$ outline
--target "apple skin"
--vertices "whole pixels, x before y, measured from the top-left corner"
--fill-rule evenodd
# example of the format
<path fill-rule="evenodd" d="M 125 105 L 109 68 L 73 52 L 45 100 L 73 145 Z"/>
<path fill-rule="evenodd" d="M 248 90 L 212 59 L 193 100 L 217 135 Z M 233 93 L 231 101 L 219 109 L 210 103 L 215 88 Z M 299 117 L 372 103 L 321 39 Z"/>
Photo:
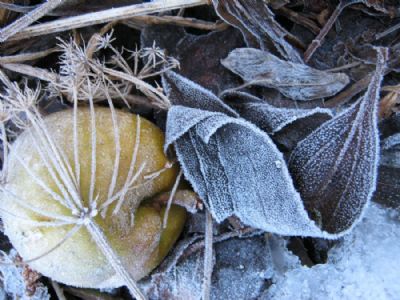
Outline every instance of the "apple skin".
<path fill-rule="evenodd" d="M 167 227 L 163 230 L 162 225 L 165 208 L 158 208 L 147 200 L 140 206 L 142 200 L 151 198 L 160 193 L 171 190 L 178 172 L 177 166 L 171 167 L 151 181 L 143 177 L 162 169 L 168 163 L 163 151 L 164 136 L 160 129 L 144 118 L 140 118 L 140 142 L 135 168 L 136 172 L 143 162 L 147 162 L 143 171 L 133 185 L 138 187 L 131 190 L 126 194 L 123 204 L 117 214 L 113 214 L 115 203 L 108 207 L 105 215 L 97 214 L 94 219 L 104 233 L 111 246 L 135 280 L 141 279 L 159 264 L 179 237 L 186 219 L 186 209 L 172 204 L 169 215 Z M 68 285 L 91 288 L 115 288 L 124 284 L 95 243 L 84 225 L 72 236 L 60 245 L 57 249 L 30 263 L 30 267 L 52 279 Z M 12 145 L 10 152 L 8 174 L 5 189 L 38 210 L 69 217 L 73 216 L 72 210 L 58 203 L 33 177 L 39 178 L 53 191 L 62 195 L 39 153 L 38 148 L 49 149 L 32 127 L 23 132 Z M 1 214 L 6 234 L 24 260 L 40 256 L 63 239 L 74 225 L 66 225 L 55 227 L 34 226 L 12 216 L 13 214 L 28 220 L 49 222 L 53 220 L 23 207 L 9 193 L 2 192 L 0 202 Z M 98 197 L 98 207 L 107 200 L 114 167 L 116 145 L 110 108 L 95 107 L 96 138 L 96 177 L 94 195 Z M 77 113 L 78 148 L 80 169 L 79 192 L 84 206 L 88 207 L 91 173 L 91 144 L 91 117 L 89 108 L 78 108 Z M 72 109 L 52 114 L 44 118 L 44 123 L 54 143 L 63 153 L 75 175 L 73 127 L 74 118 Z M 128 174 L 136 138 L 137 116 L 123 111 L 115 110 L 118 126 L 121 149 L 119 166 L 115 192 L 122 188 Z M 31 173 L 26 170 L 27 165 Z"/>

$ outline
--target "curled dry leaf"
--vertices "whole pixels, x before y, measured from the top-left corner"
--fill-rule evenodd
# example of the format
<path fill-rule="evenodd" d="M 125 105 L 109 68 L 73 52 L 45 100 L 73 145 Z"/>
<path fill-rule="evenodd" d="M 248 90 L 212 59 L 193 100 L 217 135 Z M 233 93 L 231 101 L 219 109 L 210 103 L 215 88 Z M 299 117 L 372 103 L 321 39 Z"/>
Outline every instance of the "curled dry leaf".
<path fill-rule="evenodd" d="M 371 198 L 376 186 L 376 179 L 379 156 L 379 139 L 377 125 L 377 105 L 379 100 L 380 86 L 388 54 L 386 48 L 378 48 L 378 54 L 377 67 L 366 94 L 350 107 L 315 131 L 304 140 L 300 142 L 292 154 L 289 165 L 293 175 L 296 186 L 301 194 L 310 217 L 320 224 L 322 229 L 331 232 L 348 230 L 361 215 L 366 205 Z"/>
<path fill-rule="evenodd" d="M 173 144 L 185 175 L 217 221 L 220 222 L 235 214 L 244 224 L 271 232 L 286 235 L 296 235 L 335 238 L 344 233 L 338 229 L 329 233 L 322 230 L 309 218 L 300 196 L 294 186 L 283 157 L 267 134 L 252 124 L 242 119 L 218 98 L 210 92 L 183 77 L 172 72 L 168 72 L 164 77 L 163 84 L 173 105 L 168 112 L 166 139 L 166 148 Z M 353 222 L 357 219 L 352 217 Z"/>
<path fill-rule="evenodd" d="M 256 85 L 278 89 L 284 95 L 292 99 L 297 100 L 304 101 L 327 97 L 334 95 L 343 89 L 349 83 L 349 79 L 347 75 L 343 73 L 332 73 L 315 69 L 302 64 L 293 63 L 282 60 L 270 53 L 252 48 L 239 48 L 232 51 L 222 62 L 225 67 L 242 77 L 247 85 Z"/>
<path fill-rule="evenodd" d="M 249 47 L 260 48 L 264 50 L 274 50 L 274 48 L 286 59 L 298 63 L 302 63 L 303 61 L 299 54 L 291 44 L 285 40 L 291 35 L 274 19 L 274 15 L 267 5 L 264 1 L 250 0 L 235 0 L 231 1 L 225 0 L 213 0 L 214 7 L 221 18 L 241 31 Z"/>

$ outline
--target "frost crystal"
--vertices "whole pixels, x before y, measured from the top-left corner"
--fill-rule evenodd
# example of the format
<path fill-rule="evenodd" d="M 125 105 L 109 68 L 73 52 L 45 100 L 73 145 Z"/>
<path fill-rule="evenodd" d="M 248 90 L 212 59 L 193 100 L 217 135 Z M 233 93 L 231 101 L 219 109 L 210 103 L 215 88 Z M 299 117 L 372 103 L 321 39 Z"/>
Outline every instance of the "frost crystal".
<path fill-rule="evenodd" d="M 391 216 L 391 211 L 385 210 L 374 204 L 367 211 L 365 219 L 350 235 L 346 236 L 342 244 L 330 250 L 327 264 L 316 265 L 311 268 L 306 267 L 299 264 L 284 274 L 274 278 L 275 284 L 271 286 L 266 296 L 261 299 L 281 300 L 297 299 L 301 300 L 334 299 L 349 300 L 362 299 L 398 299 L 400 292 L 399 278 L 400 274 L 400 222 Z"/>

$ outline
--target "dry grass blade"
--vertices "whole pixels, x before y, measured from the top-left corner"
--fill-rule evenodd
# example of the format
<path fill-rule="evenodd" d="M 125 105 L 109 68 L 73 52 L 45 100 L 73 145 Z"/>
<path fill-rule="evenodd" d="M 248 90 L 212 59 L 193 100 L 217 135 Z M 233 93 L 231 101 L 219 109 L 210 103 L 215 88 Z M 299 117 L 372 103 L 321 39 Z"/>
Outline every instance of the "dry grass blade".
<path fill-rule="evenodd" d="M 19 40 L 32 37 L 65 31 L 73 29 L 120 20 L 128 19 L 139 15 L 143 15 L 177 9 L 209 4 L 209 0 L 170 0 L 166 1 L 156 1 L 152 2 L 109 9 L 97 12 L 84 14 L 68 18 L 58 20 L 25 28 L 10 38 L 9 40 Z"/>
<path fill-rule="evenodd" d="M 137 16 L 127 20 L 122 21 L 122 23 L 130 27 L 137 29 L 141 29 L 147 25 L 172 25 L 186 27 L 194 28 L 204 30 L 217 31 L 227 29 L 229 25 L 223 22 L 210 22 L 197 19 L 193 18 L 189 18 L 178 16 L 157 16 L 149 15 L 147 16 Z"/>
<path fill-rule="evenodd" d="M 32 53 L 24 53 L 15 55 L 5 56 L 1 56 L 0 59 L 0 64 L 19 63 L 27 61 L 30 61 L 42 58 L 48 56 L 48 55 L 56 52 L 60 50 L 59 49 L 55 47 L 56 48 L 52 48 L 45 50 L 41 51 Z"/>
<path fill-rule="evenodd" d="M 57 7 L 62 4 L 66 0 L 48 0 L 35 9 L 26 14 L 22 17 L 18 19 L 14 22 L 0 30 L 0 43 L 5 41 L 18 32 L 27 27 L 31 24 L 45 15 L 49 12 Z"/>

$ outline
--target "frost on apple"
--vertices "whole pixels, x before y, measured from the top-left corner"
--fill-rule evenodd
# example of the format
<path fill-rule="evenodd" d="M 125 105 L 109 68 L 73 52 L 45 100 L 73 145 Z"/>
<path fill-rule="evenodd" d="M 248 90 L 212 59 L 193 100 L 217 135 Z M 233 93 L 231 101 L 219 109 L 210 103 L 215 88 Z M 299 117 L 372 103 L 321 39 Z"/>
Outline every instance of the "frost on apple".
<path fill-rule="evenodd" d="M 168 113 L 166 136 L 166 148 L 173 144 L 185 175 L 208 208 L 218 223 L 235 214 L 244 224 L 270 232 L 285 235 L 294 235 L 335 238 L 344 233 L 339 228 L 328 233 L 320 228 L 321 225 L 311 220 L 300 195 L 296 190 L 283 157 L 268 135 L 252 124 L 240 118 L 215 96 L 207 90 L 175 73 L 169 71 L 164 78 L 164 86 L 173 105 Z M 351 222 L 355 222 L 357 218 L 353 218 Z"/>

